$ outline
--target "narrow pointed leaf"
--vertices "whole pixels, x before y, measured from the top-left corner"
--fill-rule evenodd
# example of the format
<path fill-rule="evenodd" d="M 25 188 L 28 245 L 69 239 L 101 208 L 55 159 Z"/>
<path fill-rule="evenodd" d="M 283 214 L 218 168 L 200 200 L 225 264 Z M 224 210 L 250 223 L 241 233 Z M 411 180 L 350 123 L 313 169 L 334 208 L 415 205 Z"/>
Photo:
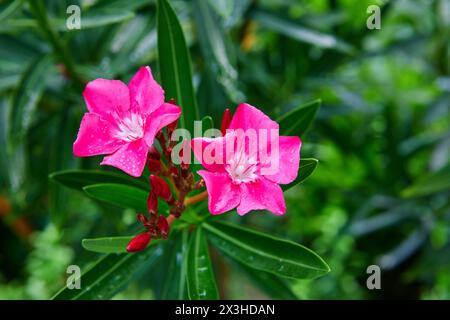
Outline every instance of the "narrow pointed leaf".
<path fill-rule="evenodd" d="M 247 275 L 254 283 L 259 288 L 273 299 L 286 300 L 297 300 L 298 298 L 293 292 L 286 282 L 286 279 L 283 279 L 273 274 L 259 270 L 256 270 L 247 266 L 244 264 L 236 262 L 239 266 Z"/>
<path fill-rule="evenodd" d="M 154 240 L 147 249 L 139 253 L 109 254 L 101 258 L 93 267 L 82 273 L 80 280 L 81 289 L 76 290 L 65 287 L 56 294 L 53 298 L 55 300 L 97 300 L 110 299 L 127 285 L 130 281 L 134 279 L 142 272 L 149 269 L 150 267 L 163 253 L 161 246 L 155 246 L 158 242 Z"/>
<path fill-rule="evenodd" d="M 301 159 L 300 161 L 300 165 L 298 175 L 296 179 L 292 183 L 285 185 L 281 185 L 283 191 L 286 191 L 298 184 L 301 183 L 307 179 L 313 172 L 317 166 L 318 164 L 318 160 L 313 158 L 307 158 L 305 159 Z"/>
<path fill-rule="evenodd" d="M 121 237 L 106 237 L 91 239 L 83 239 L 82 244 L 83 248 L 89 251 L 100 253 L 127 253 L 126 248 L 130 240 L 135 236 L 125 236 Z"/>
<path fill-rule="evenodd" d="M 209 232 L 208 237 L 216 247 L 229 256 L 254 269 L 264 271 L 285 277 L 300 279 L 309 279 L 318 277 L 328 273 L 330 269 L 323 259 L 311 250 L 292 241 L 281 239 L 246 228 L 220 222 L 214 223 L 205 223 L 204 228 Z"/>
<path fill-rule="evenodd" d="M 296 108 L 285 114 L 277 120 L 280 126 L 280 135 L 291 136 L 302 136 L 307 130 L 310 126 L 314 119 L 321 104 L 321 100 L 318 99 L 299 106 Z"/>
<path fill-rule="evenodd" d="M 148 192 L 138 188 L 130 186 L 112 183 L 107 183 L 101 184 L 90 185 L 83 188 L 86 194 L 95 199 L 109 203 L 124 208 L 131 208 L 139 212 L 147 212 L 147 202 Z"/>
<path fill-rule="evenodd" d="M 189 298 L 193 300 L 201 300 L 206 299 L 210 300 L 219 298 L 217 287 L 212 267 L 205 235 L 201 227 L 198 227 L 195 232 L 190 241 L 188 250 L 186 270 L 187 272 L 187 283 Z"/>
<path fill-rule="evenodd" d="M 192 82 L 192 74 L 189 53 L 180 23 L 173 9 L 167 0 L 157 0 L 157 23 L 158 45 L 158 52 L 159 72 L 162 86 L 165 91 L 165 96 L 167 100 L 173 98 L 178 105 L 182 107 L 183 111 L 180 121 L 181 126 L 188 129 L 192 134 L 195 120 L 199 120 L 199 114 Z"/>
<path fill-rule="evenodd" d="M 51 78 L 52 66 L 52 59 L 50 55 L 45 55 L 32 62 L 26 71 L 25 69 L 23 76 L 12 100 L 12 108 L 9 117 L 8 135 L 9 141 L 9 146 L 12 150 L 21 142 L 33 121 L 37 106 L 40 98 L 44 90 L 47 80 Z"/>
<path fill-rule="evenodd" d="M 163 260 L 159 261 L 160 267 L 160 272 L 156 271 L 154 276 L 156 277 L 155 282 L 160 282 L 160 287 L 154 291 L 158 293 L 158 299 L 165 300 L 184 299 L 188 299 L 187 292 L 185 265 L 184 261 L 187 252 L 189 237 L 187 230 L 182 231 L 184 232 L 172 233 L 166 242 L 169 242 Z"/>
<path fill-rule="evenodd" d="M 136 187 L 143 190 L 150 190 L 148 183 L 138 179 L 133 179 L 126 175 L 121 173 L 111 172 L 96 170 L 65 170 L 56 172 L 50 174 L 49 178 L 67 187 L 78 190 L 81 190 L 88 185 L 104 183 L 116 183 Z"/>

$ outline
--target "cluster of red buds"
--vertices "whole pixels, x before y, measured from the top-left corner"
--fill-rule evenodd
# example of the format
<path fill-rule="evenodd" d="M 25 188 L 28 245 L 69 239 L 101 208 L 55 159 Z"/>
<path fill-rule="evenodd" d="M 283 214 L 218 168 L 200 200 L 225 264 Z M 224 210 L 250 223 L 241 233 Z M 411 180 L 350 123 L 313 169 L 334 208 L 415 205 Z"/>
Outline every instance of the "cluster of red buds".
<path fill-rule="evenodd" d="M 149 181 L 151 188 L 147 201 L 148 212 L 148 216 L 141 213 L 137 215 L 137 220 L 141 222 L 146 231 L 132 238 L 127 247 L 127 252 L 136 252 L 145 249 L 152 239 L 165 239 L 168 237 L 170 226 L 174 219 L 179 218 L 185 209 L 186 195 L 190 192 L 197 189 L 203 188 L 205 185 L 202 179 L 195 182 L 193 173 L 189 171 L 189 162 L 182 162 L 177 167 L 172 161 L 172 150 L 177 142 L 171 139 L 173 133 L 177 127 L 179 121 L 176 121 L 167 126 L 165 132 L 162 129 L 156 136 L 161 148 L 161 152 L 155 147 L 150 148 L 147 159 L 147 166 L 150 172 Z M 168 218 L 158 212 L 158 199 L 164 201 L 171 207 Z M 184 159 L 182 152 L 179 153 L 180 159 Z M 172 99 L 169 103 L 175 103 Z M 172 188 L 168 185 L 172 184 Z"/>

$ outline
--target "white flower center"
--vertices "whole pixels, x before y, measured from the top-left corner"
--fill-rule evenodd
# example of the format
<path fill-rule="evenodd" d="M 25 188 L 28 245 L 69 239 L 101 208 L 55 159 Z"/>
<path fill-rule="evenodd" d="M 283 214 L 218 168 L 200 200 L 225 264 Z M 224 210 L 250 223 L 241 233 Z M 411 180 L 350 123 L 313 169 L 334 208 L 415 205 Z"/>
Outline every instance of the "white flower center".
<path fill-rule="evenodd" d="M 135 113 L 131 113 L 129 117 L 126 117 L 117 121 L 118 129 L 116 133 L 116 137 L 120 139 L 125 141 L 130 142 L 140 139 L 144 136 L 144 121 L 140 115 Z"/>
<path fill-rule="evenodd" d="M 257 171 L 257 161 L 255 157 L 247 155 L 244 150 L 237 150 L 231 159 L 230 159 L 225 166 L 226 170 L 235 184 L 254 182 L 258 178 Z"/>

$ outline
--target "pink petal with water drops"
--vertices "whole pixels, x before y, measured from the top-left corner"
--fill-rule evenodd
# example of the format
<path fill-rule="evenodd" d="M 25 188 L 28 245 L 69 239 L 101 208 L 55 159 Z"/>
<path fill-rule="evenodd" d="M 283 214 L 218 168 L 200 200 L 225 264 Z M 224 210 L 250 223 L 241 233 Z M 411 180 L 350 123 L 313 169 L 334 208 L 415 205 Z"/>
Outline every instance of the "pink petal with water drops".
<path fill-rule="evenodd" d="M 208 205 L 209 211 L 213 214 L 220 214 L 228 211 L 233 209 L 239 204 L 240 200 L 240 193 L 239 186 L 233 184 L 230 177 L 225 173 L 213 173 L 203 170 L 198 171 L 198 173 L 205 181 L 208 194 Z"/>
<path fill-rule="evenodd" d="M 257 133 L 259 129 L 269 130 L 268 135 L 271 129 L 278 129 L 279 125 L 262 112 L 253 106 L 245 103 L 241 103 L 238 107 L 229 125 L 229 129 L 243 129 L 244 131 L 249 129 L 253 129 L 257 131 Z"/>
<path fill-rule="evenodd" d="M 148 147 L 142 138 L 141 139 L 125 144 L 114 153 L 108 156 L 105 156 L 104 160 L 101 163 L 101 165 L 108 165 L 113 166 L 120 169 L 126 173 L 132 176 L 137 177 L 141 176 L 143 170 L 147 159 Z"/>
<path fill-rule="evenodd" d="M 168 103 L 164 103 L 157 108 L 147 117 L 145 130 L 145 134 L 144 138 L 148 146 L 152 146 L 155 135 L 164 127 L 168 125 L 176 120 L 180 117 L 181 113 L 181 108 L 173 104 Z"/>
<path fill-rule="evenodd" d="M 150 67 L 146 66 L 140 68 L 138 72 L 133 76 L 128 85 L 130 96 L 131 106 L 133 107 L 136 102 L 142 114 L 149 114 L 159 107 L 164 103 L 164 92 L 160 85 L 155 81 L 152 75 Z"/>
<path fill-rule="evenodd" d="M 241 200 L 237 209 L 238 215 L 243 215 L 253 210 L 261 210 L 265 209 L 277 215 L 283 215 L 286 211 L 285 203 L 284 199 L 283 192 L 279 185 L 264 178 L 265 177 L 260 177 L 256 182 L 250 183 L 244 183 L 240 184 Z"/>
<path fill-rule="evenodd" d="M 105 116 L 109 113 L 119 112 L 119 113 L 127 111 L 130 105 L 130 99 L 128 87 L 122 82 L 118 80 L 109 80 L 100 78 L 92 81 L 87 84 L 83 94 L 87 107 L 90 112 Z"/>
<path fill-rule="evenodd" d="M 103 154 L 108 154 L 114 152 L 126 142 L 124 142 L 114 137 L 113 133 L 115 129 L 110 122 L 103 120 L 98 114 L 88 113 L 83 116 L 77 138 L 74 143 L 73 148 L 74 155 L 80 157 L 87 156 L 91 156 Z"/>
<path fill-rule="evenodd" d="M 265 175 L 266 178 L 274 182 L 281 184 L 286 184 L 290 183 L 295 180 L 298 174 L 300 158 L 300 154 L 301 142 L 300 138 L 296 136 L 280 136 L 279 139 L 279 159 L 278 164 L 277 173 L 268 175 Z M 269 162 L 266 166 L 266 167 L 270 166 Z"/>
<path fill-rule="evenodd" d="M 224 167 L 226 154 L 225 145 L 225 137 L 219 138 L 195 138 L 191 140 L 191 147 L 197 160 L 199 161 L 204 168 L 212 172 L 224 172 Z"/>

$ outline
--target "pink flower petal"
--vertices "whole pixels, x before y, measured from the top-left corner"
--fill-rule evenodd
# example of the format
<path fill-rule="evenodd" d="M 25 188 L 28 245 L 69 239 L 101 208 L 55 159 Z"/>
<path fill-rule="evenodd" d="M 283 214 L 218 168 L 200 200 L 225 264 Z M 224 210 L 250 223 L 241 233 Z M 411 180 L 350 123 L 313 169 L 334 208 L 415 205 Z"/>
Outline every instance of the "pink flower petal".
<path fill-rule="evenodd" d="M 241 103 L 238 107 L 233 117 L 229 126 L 229 129 L 243 129 L 244 131 L 249 129 L 253 129 L 257 131 L 260 129 L 268 129 L 266 130 L 274 129 L 278 129 L 279 125 L 258 109 L 246 103 Z M 268 132 L 268 137 L 270 137 L 270 132 Z"/>
<path fill-rule="evenodd" d="M 74 155 L 79 157 L 90 156 L 113 153 L 121 146 L 125 143 L 124 142 L 114 137 L 112 133 L 112 126 L 109 122 L 102 119 L 98 114 L 90 113 L 86 113 L 82 119 L 76 141 L 74 142 L 73 149 Z"/>
<path fill-rule="evenodd" d="M 265 175 L 266 178 L 274 182 L 281 184 L 286 184 L 290 183 L 295 180 L 298 174 L 300 158 L 300 154 L 301 142 L 300 138 L 296 136 L 280 136 L 279 139 L 279 155 L 278 168 L 273 168 L 278 172 L 274 174 Z M 271 166 L 270 163 L 265 164 L 266 169 Z M 264 169 L 262 169 L 261 173 L 264 174 Z M 272 172 L 274 171 L 270 169 Z"/>
<path fill-rule="evenodd" d="M 208 205 L 210 213 L 215 214 L 220 214 L 226 212 L 235 208 L 239 204 L 240 200 L 240 193 L 239 186 L 233 184 L 230 178 L 227 174 L 223 173 L 214 173 L 203 170 L 198 171 L 198 173 L 205 181 L 208 194 Z"/>
<path fill-rule="evenodd" d="M 131 176 L 138 177 L 142 175 L 146 161 L 148 151 L 148 147 L 144 141 L 144 139 L 140 139 L 135 141 L 128 143 L 124 145 L 114 153 L 110 155 L 105 157 L 101 163 L 101 165 L 108 165 L 113 166 L 120 169 Z"/>
<path fill-rule="evenodd" d="M 255 182 L 251 183 L 244 183 L 240 184 L 241 196 L 241 201 L 237 209 L 238 215 L 243 215 L 253 210 L 260 210 L 265 209 L 277 215 L 283 215 L 286 211 L 284 198 L 282 190 L 279 185 L 264 178 L 263 176 Z"/>
<path fill-rule="evenodd" d="M 136 102 L 138 105 L 142 114 L 148 114 L 152 112 L 164 103 L 164 92 L 160 85 L 154 80 L 151 71 L 150 67 L 146 66 L 147 67 L 141 67 L 139 70 L 130 81 L 128 85 L 130 96 L 131 105 Z"/>
<path fill-rule="evenodd" d="M 89 111 L 101 115 L 106 115 L 111 112 L 122 112 L 127 111 L 130 105 L 130 101 L 128 87 L 122 82 L 118 80 L 109 80 L 100 78 L 92 81 L 87 84 L 83 94 Z"/>
<path fill-rule="evenodd" d="M 155 135 L 164 127 L 173 122 L 179 118 L 181 114 L 181 108 L 173 104 L 168 103 L 164 103 L 159 106 L 147 117 L 146 121 L 145 134 L 144 138 L 148 146 L 151 146 L 153 143 Z"/>
<path fill-rule="evenodd" d="M 196 158 L 206 170 L 213 172 L 224 172 L 224 167 L 226 160 L 226 149 L 225 138 L 221 137 L 219 138 L 195 138 L 191 140 L 191 148 Z"/>

